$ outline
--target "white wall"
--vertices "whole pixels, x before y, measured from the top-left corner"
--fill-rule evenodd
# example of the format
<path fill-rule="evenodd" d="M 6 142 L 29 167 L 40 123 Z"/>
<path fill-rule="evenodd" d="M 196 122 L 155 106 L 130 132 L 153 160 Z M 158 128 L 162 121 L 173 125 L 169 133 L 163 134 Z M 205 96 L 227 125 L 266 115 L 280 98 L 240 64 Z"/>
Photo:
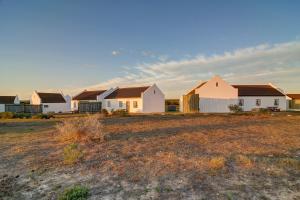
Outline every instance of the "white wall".
<path fill-rule="evenodd" d="M 199 108 L 200 112 L 209 113 L 223 113 L 230 112 L 228 106 L 232 104 L 236 104 L 237 103 L 238 95 L 238 90 L 223 80 L 218 76 L 216 76 L 211 79 L 205 84 L 199 88 L 195 90 L 195 94 L 199 94 Z"/>
<path fill-rule="evenodd" d="M 0 112 L 5 112 L 5 104 L 0 104 Z"/>
<path fill-rule="evenodd" d="M 143 107 L 142 112 L 145 113 L 166 112 L 165 111 L 165 97 L 161 90 L 154 84 L 145 91 L 144 92 L 142 95 Z"/>
<path fill-rule="evenodd" d="M 230 112 L 229 105 L 236 104 L 237 104 L 237 99 L 225 99 L 207 98 L 200 98 L 199 106 L 200 112 L 205 113 L 225 113 Z"/>
<path fill-rule="evenodd" d="M 104 99 L 102 103 L 102 108 L 108 110 L 109 112 L 113 109 L 114 110 L 122 109 L 126 109 L 126 102 L 129 101 L 130 103 L 130 108 L 129 112 L 134 113 L 141 113 L 142 111 L 143 105 L 142 98 L 125 98 L 121 99 Z M 133 107 L 133 102 L 136 101 L 137 101 L 138 105 L 138 107 L 136 108 Z M 123 102 L 123 106 L 121 107 L 119 107 L 119 101 Z M 106 106 L 108 105 L 107 101 L 110 101 L 111 106 L 110 107 Z"/>
<path fill-rule="evenodd" d="M 41 100 L 37 93 L 36 92 L 35 90 L 31 96 L 30 100 L 30 104 L 35 105 L 40 105 L 41 104 Z"/>
<path fill-rule="evenodd" d="M 239 99 L 244 99 L 244 106 L 240 106 L 242 107 L 244 111 L 250 111 L 254 108 L 260 108 L 275 107 L 274 105 L 274 101 L 275 99 L 279 99 L 279 104 L 278 108 L 281 108 L 279 109 L 285 111 L 287 106 L 286 103 L 286 97 L 284 96 L 255 96 L 251 97 L 247 96 L 244 97 L 240 96 Z M 256 106 L 256 99 L 261 99 L 261 106 Z"/>
<path fill-rule="evenodd" d="M 18 96 L 16 94 L 16 97 L 14 101 L 14 104 L 20 104 L 20 101 Z"/>
<path fill-rule="evenodd" d="M 43 113 L 50 113 L 54 112 L 52 113 L 68 112 L 70 111 L 70 108 L 68 107 L 68 103 L 43 103 L 42 105 L 43 109 Z"/>

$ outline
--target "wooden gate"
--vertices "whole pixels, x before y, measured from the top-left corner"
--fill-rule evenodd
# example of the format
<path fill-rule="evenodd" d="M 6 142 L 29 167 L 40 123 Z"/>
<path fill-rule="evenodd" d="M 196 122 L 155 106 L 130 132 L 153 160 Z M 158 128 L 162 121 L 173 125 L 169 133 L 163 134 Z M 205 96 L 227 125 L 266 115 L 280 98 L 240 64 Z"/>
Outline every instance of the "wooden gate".
<path fill-rule="evenodd" d="M 183 95 L 183 112 L 188 113 L 199 112 L 199 95 L 197 94 L 191 94 L 189 95 Z"/>
<path fill-rule="evenodd" d="M 79 102 L 78 107 L 79 114 L 80 113 L 92 113 L 101 112 L 102 105 L 101 102 Z"/>
<path fill-rule="evenodd" d="M 20 104 L 6 104 L 5 106 L 5 110 L 6 112 L 21 113 L 33 113 L 31 114 L 38 113 L 42 113 L 42 106 L 40 105 L 36 105 Z"/>

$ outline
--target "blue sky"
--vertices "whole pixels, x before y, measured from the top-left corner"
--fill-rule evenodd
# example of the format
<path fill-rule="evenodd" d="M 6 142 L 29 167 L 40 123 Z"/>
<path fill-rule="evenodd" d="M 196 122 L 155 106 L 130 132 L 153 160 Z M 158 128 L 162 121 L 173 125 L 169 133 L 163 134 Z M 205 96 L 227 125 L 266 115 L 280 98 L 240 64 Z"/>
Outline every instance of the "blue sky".
<path fill-rule="evenodd" d="M 300 92 L 300 1 L 193 1 L 189 0 L 183 1 L 168 0 L 160 1 L 129 0 L 125 1 L 109 0 L 105 1 L 47 0 L 26 1 L 12 0 L 0 0 L 0 95 L 9 95 L 18 94 L 23 98 L 28 98 L 33 90 L 46 91 L 61 91 L 73 95 L 83 89 L 96 89 L 118 86 L 145 85 L 156 83 L 165 93 L 167 97 L 179 97 L 184 92 L 203 80 L 209 79 L 213 74 L 218 74 L 231 83 L 249 83 L 255 84 L 272 82 L 289 92 Z"/>

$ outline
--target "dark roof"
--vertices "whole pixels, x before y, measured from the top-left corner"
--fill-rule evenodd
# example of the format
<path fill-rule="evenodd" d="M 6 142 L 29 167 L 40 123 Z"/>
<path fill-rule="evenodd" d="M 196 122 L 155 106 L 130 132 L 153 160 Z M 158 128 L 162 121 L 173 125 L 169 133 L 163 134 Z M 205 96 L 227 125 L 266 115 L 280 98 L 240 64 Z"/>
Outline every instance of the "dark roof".
<path fill-rule="evenodd" d="M 293 99 L 300 99 L 300 94 L 287 94 L 287 96 Z"/>
<path fill-rule="evenodd" d="M 41 103 L 66 103 L 65 99 L 64 98 L 61 93 L 43 93 L 39 92 L 36 94 L 38 94 L 41 100 Z"/>
<path fill-rule="evenodd" d="M 105 99 L 109 99 L 124 98 L 137 98 L 141 97 L 141 94 L 151 86 L 147 86 L 145 87 L 137 87 L 123 88 L 119 88 L 106 97 L 105 98 Z"/>
<path fill-rule="evenodd" d="M 0 104 L 14 104 L 14 99 L 15 101 L 16 96 L 0 96 Z"/>
<path fill-rule="evenodd" d="M 84 91 L 74 97 L 73 96 L 73 100 L 97 100 L 97 96 L 105 92 L 106 90 L 89 91 L 84 90 L 86 91 Z"/>
<path fill-rule="evenodd" d="M 284 94 L 275 88 L 269 85 L 231 85 L 234 87 L 238 89 L 238 96 L 285 96 Z"/>

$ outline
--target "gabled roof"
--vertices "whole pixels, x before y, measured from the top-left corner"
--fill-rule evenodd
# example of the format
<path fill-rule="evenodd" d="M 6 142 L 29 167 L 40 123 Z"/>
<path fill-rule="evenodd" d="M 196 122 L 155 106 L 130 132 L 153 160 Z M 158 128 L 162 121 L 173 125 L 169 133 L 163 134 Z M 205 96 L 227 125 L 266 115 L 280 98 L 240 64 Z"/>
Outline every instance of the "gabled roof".
<path fill-rule="evenodd" d="M 116 90 L 106 97 L 104 98 L 106 99 L 110 99 L 127 98 L 140 98 L 142 93 L 150 87 L 151 86 L 148 86 L 144 87 L 136 87 L 120 88 L 116 89 Z"/>
<path fill-rule="evenodd" d="M 73 100 L 97 100 L 97 96 L 105 92 L 106 90 L 89 91 L 88 91 L 86 90 L 82 92 L 74 97 L 73 96 Z"/>
<path fill-rule="evenodd" d="M 188 95 L 193 94 L 195 94 L 195 90 L 201 87 L 207 83 L 207 81 L 203 82 L 197 86 L 189 92 L 188 91 Z"/>
<path fill-rule="evenodd" d="M 16 96 L 0 96 L 0 104 L 14 104 L 14 103 Z"/>
<path fill-rule="evenodd" d="M 234 87 L 238 89 L 238 96 L 285 96 L 285 94 L 284 94 L 275 88 L 270 85 L 231 85 Z"/>
<path fill-rule="evenodd" d="M 300 99 L 300 94 L 287 94 L 287 96 L 293 99 Z"/>
<path fill-rule="evenodd" d="M 45 93 L 37 92 L 37 93 L 41 100 L 41 103 L 66 103 L 66 102 L 62 94 L 60 93 Z"/>

